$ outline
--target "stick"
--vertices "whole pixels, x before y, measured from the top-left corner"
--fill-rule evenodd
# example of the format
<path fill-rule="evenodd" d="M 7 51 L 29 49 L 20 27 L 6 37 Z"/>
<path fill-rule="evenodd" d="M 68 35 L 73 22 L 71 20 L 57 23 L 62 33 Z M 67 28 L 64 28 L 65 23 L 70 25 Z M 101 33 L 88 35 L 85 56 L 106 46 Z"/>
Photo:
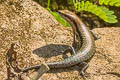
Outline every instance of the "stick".
<path fill-rule="evenodd" d="M 31 75 L 30 76 L 30 80 L 37 80 L 46 72 L 50 70 L 48 66 L 46 65 L 48 64 L 43 63 L 39 69 L 37 69 L 39 70 L 35 72 Z"/>

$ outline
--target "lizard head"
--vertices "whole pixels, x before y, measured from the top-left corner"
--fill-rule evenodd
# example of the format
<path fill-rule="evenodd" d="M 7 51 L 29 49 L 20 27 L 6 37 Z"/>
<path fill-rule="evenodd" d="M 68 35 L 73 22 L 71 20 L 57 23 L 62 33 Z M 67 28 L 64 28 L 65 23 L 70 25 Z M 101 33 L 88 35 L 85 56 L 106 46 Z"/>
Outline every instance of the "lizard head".
<path fill-rule="evenodd" d="M 68 17 L 71 21 L 75 21 L 73 20 L 78 16 L 74 15 L 76 14 L 68 10 L 60 10 L 58 11 L 61 16 L 68 21 Z"/>
<path fill-rule="evenodd" d="M 58 11 L 61 16 L 72 26 L 74 32 L 76 32 L 76 28 L 75 25 L 76 27 L 75 19 L 77 18 L 76 14 L 68 10 L 60 10 Z"/>

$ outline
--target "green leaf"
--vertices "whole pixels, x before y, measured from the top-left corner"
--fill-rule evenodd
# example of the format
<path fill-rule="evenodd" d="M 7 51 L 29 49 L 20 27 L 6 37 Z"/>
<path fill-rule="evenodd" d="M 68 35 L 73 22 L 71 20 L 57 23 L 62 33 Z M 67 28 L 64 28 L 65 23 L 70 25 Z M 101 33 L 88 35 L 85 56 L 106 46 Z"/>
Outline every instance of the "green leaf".
<path fill-rule="evenodd" d="M 111 0 L 104 0 L 104 4 L 107 5 L 108 5 Z"/>
<path fill-rule="evenodd" d="M 81 1 L 81 7 L 83 11 L 85 9 L 84 5 L 84 1 Z"/>
<path fill-rule="evenodd" d="M 115 4 L 116 7 L 120 7 L 120 2 L 118 3 Z"/>
<path fill-rule="evenodd" d="M 108 22 L 113 23 L 119 22 L 115 19 L 116 18 L 108 17 Z"/>
<path fill-rule="evenodd" d="M 77 4 L 78 6 L 78 1 L 77 0 L 73 0 L 74 7 L 77 9 L 78 8 Z"/>
<path fill-rule="evenodd" d="M 97 12 L 99 8 L 95 5 L 94 5 L 93 9 L 94 8 L 91 12 L 96 14 L 96 12 Z"/>
<path fill-rule="evenodd" d="M 85 5 L 85 9 L 84 7 L 85 10 L 86 12 L 89 6 L 89 1 L 86 1 Z"/>
<path fill-rule="evenodd" d="M 94 9 L 95 4 L 94 6 L 92 3 L 90 3 L 88 9 L 89 13 L 90 12 Z"/>
<path fill-rule="evenodd" d="M 82 1 L 77 3 L 78 5 L 76 6 L 78 6 L 76 10 L 80 12 L 81 11 L 87 11 L 92 13 L 96 15 L 100 18 L 106 22 L 110 23 L 114 23 L 118 21 L 117 20 L 116 18 L 118 18 L 114 15 L 114 11 L 112 11 L 107 8 L 103 6 L 94 5 L 94 4 L 89 1 L 84 2 L 86 1 Z M 106 5 L 110 3 L 112 1 L 110 0 L 107 1 L 103 0 L 99 0 L 101 4 L 105 3 Z"/>
<path fill-rule="evenodd" d="M 71 25 L 63 18 L 62 18 L 58 12 L 54 12 L 49 9 L 48 10 L 56 20 L 64 26 L 67 27 Z"/>
<path fill-rule="evenodd" d="M 113 0 L 115 1 L 112 0 L 110 4 L 112 6 L 116 3 L 120 1 L 120 0 Z"/>
<path fill-rule="evenodd" d="M 119 3 L 120 5 L 120 0 L 99 0 L 99 4 L 101 5 L 105 4 L 104 5 L 116 6 L 119 7 L 120 6 Z"/>
<path fill-rule="evenodd" d="M 104 0 L 99 0 L 99 4 L 102 5 L 104 2 Z"/>
<path fill-rule="evenodd" d="M 99 9 L 98 10 L 95 14 L 98 16 L 103 12 L 101 11 L 103 10 Z"/>
<path fill-rule="evenodd" d="M 78 6 L 78 11 L 82 11 L 81 7 L 81 3 L 79 1 Z"/>

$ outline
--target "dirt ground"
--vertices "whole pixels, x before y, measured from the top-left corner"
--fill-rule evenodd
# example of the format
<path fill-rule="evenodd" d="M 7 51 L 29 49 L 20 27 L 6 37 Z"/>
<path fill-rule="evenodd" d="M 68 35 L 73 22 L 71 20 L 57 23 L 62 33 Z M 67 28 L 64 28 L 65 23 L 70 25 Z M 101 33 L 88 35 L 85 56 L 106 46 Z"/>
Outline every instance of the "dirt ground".
<path fill-rule="evenodd" d="M 0 80 L 4 80 L 7 76 L 6 62 L 5 56 L 12 43 L 16 43 L 15 50 L 17 53 L 17 58 L 18 66 L 22 69 L 31 66 L 35 64 L 40 64 L 43 62 L 47 62 L 58 61 L 63 59 L 62 56 L 63 54 L 56 52 L 58 51 L 62 51 L 69 47 L 67 45 L 71 46 L 73 39 L 73 35 L 71 27 L 66 28 L 59 24 L 46 10 L 36 3 L 30 0 L 6 0 L 8 1 L 1 2 L 0 5 L 0 56 L 0 62 L 1 60 L 0 67 Z M 92 31 L 101 38 L 95 41 L 96 48 L 96 52 L 95 55 L 89 63 L 89 67 L 86 71 L 87 80 L 120 80 L 120 31 L 120 27 L 113 27 L 109 28 L 105 27 L 107 28 L 97 28 Z M 65 70 L 54 70 L 48 73 L 46 73 L 42 76 L 42 80 L 82 80 L 82 77 L 78 74 L 78 69 L 73 67 L 69 69 L 69 68 Z"/>

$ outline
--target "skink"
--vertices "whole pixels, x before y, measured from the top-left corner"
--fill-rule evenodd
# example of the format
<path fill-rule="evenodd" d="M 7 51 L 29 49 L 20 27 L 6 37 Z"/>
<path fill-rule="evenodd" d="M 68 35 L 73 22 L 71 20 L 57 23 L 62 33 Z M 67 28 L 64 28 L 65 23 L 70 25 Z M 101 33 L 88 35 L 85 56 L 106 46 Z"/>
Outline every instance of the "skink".
<path fill-rule="evenodd" d="M 86 68 L 87 64 L 91 59 L 93 56 L 95 52 L 95 48 L 94 41 L 93 37 L 91 33 L 87 28 L 83 22 L 73 13 L 67 10 L 60 10 L 59 12 L 61 16 L 65 19 L 71 24 L 73 29 L 74 29 L 73 31 L 75 35 L 78 35 L 81 41 L 81 45 L 79 49 L 75 50 L 73 49 L 75 48 L 69 48 L 71 49 L 67 50 L 63 53 L 66 53 L 70 50 L 70 51 L 72 55 L 70 57 L 66 58 L 62 61 L 47 63 L 47 65 L 48 65 L 50 69 L 55 69 L 59 68 L 57 69 L 62 68 L 60 69 L 70 67 L 75 65 L 84 64 L 85 64 L 84 68 L 82 70 L 83 75 L 85 73 L 83 72 Z M 24 69 L 23 72 L 25 72 L 32 69 L 36 69 L 40 68 L 41 64 L 37 64 L 39 65 L 32 66 Z M 74 47 L 77 45 L 72 46 Z M 75 43 L 74 41 L 73 43 Z"/>

